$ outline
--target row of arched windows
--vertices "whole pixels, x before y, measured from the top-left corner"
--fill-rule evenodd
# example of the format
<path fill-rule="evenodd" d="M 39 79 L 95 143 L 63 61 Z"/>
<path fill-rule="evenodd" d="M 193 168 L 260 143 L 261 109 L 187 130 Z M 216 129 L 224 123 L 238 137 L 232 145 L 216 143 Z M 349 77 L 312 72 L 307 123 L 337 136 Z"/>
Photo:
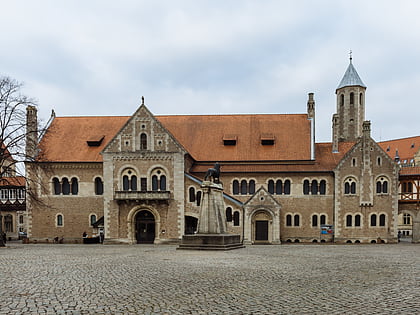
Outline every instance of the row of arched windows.
<path fill-rule="evenodd" d="M 321 180 L 318 184 L 318 181 L 315 179 L 311 181 L 307 180 L 305 180 L 303 184 L 303 194 L 307 195 L 311 194 L 312 195 L 318 195 L 316 194 L 325 195 L 326 193 L 326 182 L 325 180 Z"/>
<path fill-rule="evenodd" d="M 241 180 L 240 184 L 238 180 L 234 180 L 233 183 L 233 187 L 232 191 L 234 195 L 239 195 L 239 194 L 243 195 L 250 194 L 254 194 L 255 192 L 255 180 L 249 180 L 249 182 L 245 180 Z"/>
<path fill-rule="evenodd" d="M 355 97 L 355 95 L 352 91 L 350 94 L 350 105 L 354 105 Z M 359 105 L 362 105 L 363 103 L 363 93 L 360 93 L 359 96 Z M 340 105 L 343 106 L 344 104 L 344 94 L 341 94 L 340 97 Z"/>
<path fill-rule="evenodd" d="M 268 183 L 268 192 L 272 194 L 281 195 L 283 194 L 288 195 L 291 193 L 291 184 L 290 180 L 285 180 L 284 182 L 281 180 L 277 180 L 275 183 L 274 180 L 269 180 Z"/>
<path fill-rule="evenodd" d="M 241 212 L 237 211 L 232 212 L 232 208 L 231 207 L 227 207 L 226 210 L 226 218 L 227 222 L 233 222 L 233 226 L 240 226 L 240 213 Z"/>
<path fill-rule="evenodd" d="M 56 177 L 53 178 L 53 183 L 54 195 L 61 195 L 59 194 L 66 195 L 77 195 L 79 187 L 78 186 L 78 179 L 74 177 L 69 180 L 67 177 L 62 177 L 61 181 Z"/>
<path fill-rule="evenodd" d="M 361 227 L 362 221 L 362 216 L 361 214 L 357 214 L 351 215 L 353 214 L 347 214 L 345 218 L 346 227 Z M 380 214 L 379 216 L 375 213 L 370 215 L 370 226 L 373 227 L 379 226 L 381 227 L 385 227 L 386 225 L 386 215 L 384 214 Z"/>
<path fill-rule="evenodd" d="M 354 178 L 349 178 L 345 180 L 344 187 L 344 194 L 349 195 L 353 195 L 357 193 L 356 186 L 357 186 L 356 181 Z M 389 191 L 388 186 L 388 181 L 386 178 L 382 177 L 377 180 L 376 185 L 376 193 L 379 194 L 388 194 Z"/>
<path fill-rule="evenodd" d="M 299 227 L 301 224 L 301 215 L 299 214 L 287 214 L 286 216 L 285 225 L 288 227 Z M 313 214 L 311 218 L 311 226 L 314 227 L 320 227 L 318 226 L 323 225 L 327 224 L 327 216 L 324 214 Z"/>
<path fill-rule="evenodd" d="M 125 169 L 122 174 L 122 191 L 138 191 L 139 181 L 136 172 L 132 169 Z M 162 169 L 157 169 L 152 172 L 151 181 L 152 182 L 151 189 L 153 191 L 167 191 L 167 178 Z M 140 180 L 140 191 L 148 191 L 147 184 L 147 177 L 141 177 Z"/>

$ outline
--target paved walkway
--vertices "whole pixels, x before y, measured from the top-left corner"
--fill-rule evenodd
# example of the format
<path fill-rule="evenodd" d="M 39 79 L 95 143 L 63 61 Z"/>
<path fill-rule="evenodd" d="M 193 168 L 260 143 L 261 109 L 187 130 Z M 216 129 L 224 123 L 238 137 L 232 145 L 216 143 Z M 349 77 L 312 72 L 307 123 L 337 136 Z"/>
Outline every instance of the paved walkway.
<path fill-rule="evenodd" d="M 0 314 L 214 314 L 420 314 L 420 245 L 401 243 L 397 245 L 285 245 L 279 246 L 250 246 L 244 249 L 222 252 L 177 251 L 175 246 L 60 245 L 24 245 L 11 243 L 9 248 L 0 248 Z"/>

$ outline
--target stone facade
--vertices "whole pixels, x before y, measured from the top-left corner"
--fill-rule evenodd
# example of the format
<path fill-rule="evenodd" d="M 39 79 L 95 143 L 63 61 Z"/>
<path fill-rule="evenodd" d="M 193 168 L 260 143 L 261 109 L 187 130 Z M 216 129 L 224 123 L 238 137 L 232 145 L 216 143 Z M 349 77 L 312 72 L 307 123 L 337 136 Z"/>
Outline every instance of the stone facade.
<path fill-rule="evenodd" d="M 315 144 L 315 100 L 310 92 L 303 129 L 309 131 L 299 136 L 308 147 L 302 147 L 303 153 L 293 152 L 298 158 L 264 159 L 265 154 L 281 141 L 274 132 L 283 133 L 281 123 L 271 135 L 261 130 L 253 148 L 262 159 L 242 160 L 236 150 L 240 146 L 241 136 L 228 134 L 229 129 L 220 139 L 220 147 L 232 156 L 220 161 L 227 232 L 240 235 L 245 244 L 278 244 L 286 242 L 317 242 L 362 243 L 381 242 L 392 243 L 397 241 L 398 209 L 398 168 L 392 159 L 370 136 L 370 122 L 364 121 L 364 100 L 366 87 L 357 80 L 349 85 L 347 75 L 354 75 L 354 67 L 350 64 L 353 69 L 347 71 L 337 91 L 337 112 L 333 117 L 333 138 L 331 143 Z M 28 232 L 30 239 L 39 241 L 61 237 L 70 242 L 80 242 L 82 233 L 92 234 L 92 219 L 104 218 L 105 243 L 179 243 L 184 234 L 194 233 L 197 229 L 202 192 L 202 180 L 207 167 L 213 166 L 214 159 L 203 157 L 194 142 L 200 141 L 202 146 L 208 145 L 201 139 L 194 139 L 194 134 L 177 133 L 177 129 L 195 121 L 193 116 L 176 118 L 154 116 L 143 103 L 137 111 L 120 125 L 101 148 L 103 137 L 92 128 L 92 138 L 79 150 L 86 150 L 86 156 L 99 145 L 96 163 L 90 160 L 62 161 L 48 160 L 48 147 L 62 145 L 58 141 L 54 142 L 54 132 L 39 144 L 45 156 L 27 164 L 28 175 L 39 179 L 37 187 L 29 187 L 37 192 L 38 200 L 31 200 L 28 210 Z M 321 229 L 328 225 L 331 233 L 323 234 Z M 297 116 L 291 115 L 280 119 L 295 120 Z M 288 138 L 292 144 L 294 134 Z M 257 115 L 250 120 L 259 119 Z M 283 145 L 283 151 L 289 148 Z"/>

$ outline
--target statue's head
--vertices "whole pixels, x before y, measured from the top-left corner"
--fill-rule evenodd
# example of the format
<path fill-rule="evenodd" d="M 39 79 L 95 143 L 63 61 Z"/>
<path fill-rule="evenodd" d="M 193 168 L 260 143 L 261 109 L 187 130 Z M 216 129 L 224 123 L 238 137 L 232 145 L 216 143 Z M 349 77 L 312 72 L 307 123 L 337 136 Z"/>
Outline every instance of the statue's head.
<path fill-rule="evenodd" d="M 214 168 L 218 170 L 220 169 L 220 164 L 217 162 L 216 161 Z"/>

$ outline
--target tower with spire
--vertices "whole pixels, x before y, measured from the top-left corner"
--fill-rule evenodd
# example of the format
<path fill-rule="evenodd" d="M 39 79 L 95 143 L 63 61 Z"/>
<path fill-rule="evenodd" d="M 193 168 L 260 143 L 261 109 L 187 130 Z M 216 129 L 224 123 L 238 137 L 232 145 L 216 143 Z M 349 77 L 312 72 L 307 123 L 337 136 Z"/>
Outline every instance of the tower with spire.
<path fill-rule="evenodd" d="M 363 124 L 365 117 L 365 97 L 366 87 L 359 76 L 352 62 L 352 56 L 350 51 L 350 63 L 343 77 L 336 90 L 337 99 L 336 97 L 337 112 L 333 117 L 333 142 L 337 147 L 339 142 L 355 141 L 362 136 Z"/>

